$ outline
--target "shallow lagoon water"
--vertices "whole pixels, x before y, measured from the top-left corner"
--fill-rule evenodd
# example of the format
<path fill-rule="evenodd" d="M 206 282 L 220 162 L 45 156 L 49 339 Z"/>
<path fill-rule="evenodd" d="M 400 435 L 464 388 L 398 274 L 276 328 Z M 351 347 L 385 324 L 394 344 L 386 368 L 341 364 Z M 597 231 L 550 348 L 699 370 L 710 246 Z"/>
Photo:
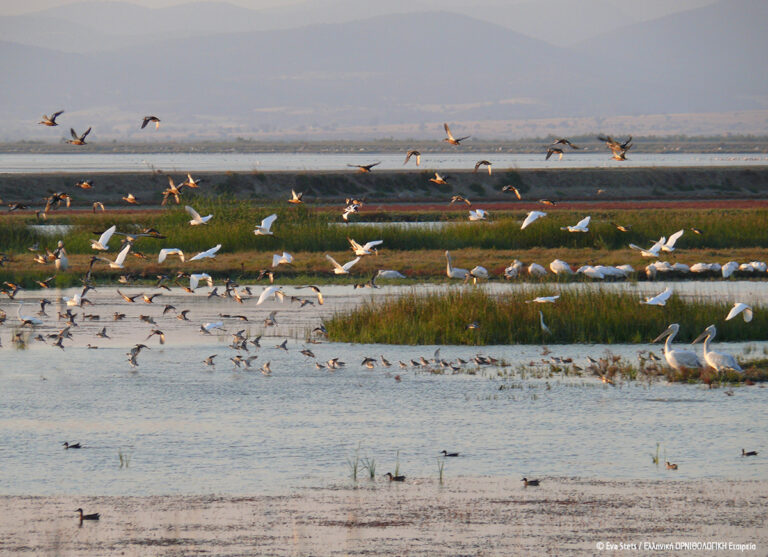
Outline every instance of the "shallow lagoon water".
<path fill-rule="evenodd" d="M 349 481 L 348 460 L 359 446 L 359 456 L 375 458 L 378 475 L 394 469 L 399 451 L 400 472 L 412 477 L 435 477 L 441 449 L 461 451 L 462 456 L 445 462 L 446 476 L 575 476 L 601 478 L 693 478 L 766 479 L 768 474 L 765 458 L 742 459 L 741 448 L 764 450 L 768 436 L 766 389 L 759 386 L 734 388 L 734 397 L 699 385 L 625 383 L 613 388 L 590 378 L 500 378 L 497 368 L 483 367 L 476 374 L 440 375 L 397 367 L 396 361 L 431 357 L 437 347 L 306 344 L 303 334 L 336 309 L 349 307 L 371 295 L 340 286 L 324 287 L 326 305 L 308 310 L 271 301 L 259 306 L 179 292 L 165 293 L 154 305 L 122 303 L 110 287 L 87 294 L 96 305 L 74 311 L 101 314 L 100 321 L 81 322 L 65 351 L 31 340 L 27 350 L 11 349 L 10 336 L 17 304 L 3 302 L 9 320 L 0 330 L 0 494 L 77 494 L 265 493 Z M 205 336 L 197 332 L 201 322 L 219 320 L 218 313 L 247 315 L 249 323 L 223 318 L 228 333 L 245 327 L 253 335 L 265 332 L 253 371 L 236 370 L 228 358 L 234 355 L 228 334 Z M 439 354 L 447 359 L 485 353 L 510 363 L 509 371 L 541 359 L 541 346 L 444 347 Z M 765 301 L 765 289 L 749 282 L 673 283 L 675 289 L 690 295 L 753 296 L 751 301 Z M 640 348 L 660 352 L 659 345 L 551 345 L 552 355 L 574 358 L 578 362 L 610 352 L 632 359 Z M 738 356 L 764 357 L 768 342 L 718 344 Z M 339 355 L 348 365 L 339 371 L 318 370 L 299 350 L 305 346 L 314 351 L 319 362 Z M 144 339 L 153 327 L 138 321 L 138 314 L 153 315 L 169 339 L 165 346 Z M 164 303 L 190 309 L 191 323 L 160 316 Z M 139 367 L 133 371 L 126 361 L 126 350 L 139 341 L 151 346 L 139 355 Z M 364 356 L 384 356 L 396 366 L 369 370 L 358 365 Z M 650 463 L 658 441 L 661 457 L 680 464 L 674 473 Z M 263 331 L 263 317 L 277 309 L 278 327 Z M 623 286 L 643 292 L 664 290 L 664 283 Z M 44 333 L 56 329 L 55 308 L 49 307 Z M 64 451 L 60 443 L 80 441 L 84 449 Z M 215 369 L 205 368 L 203 358 L 218 353 Z M 257 369 L 269 360 L 274 374 L 266 378 Z M 106 325 L 111 340 L 95 339 L 93 334 Z M 48 299 L 72 295 L 74 291 L 47 291 Z M 308 291 L 285 287 L 287 293 L 310 297 Z M 111 313 L 119 310 L 129 317 L 113 323 Z M 26 292 L 19 295 L 33 303 L 41 294 Z M 273 347 L 289 337 L 287 353 Z M 119 453 L 130 458 L 128 468 L 120 467 Z M 398 291 L 393 287 L 375 291 L 377 296 Z M 25 304 L 24 314 L 39 308 Z"/>
<path fill-rule="evenodd" d="M 139 172 L 161 169 L 166 172 L 241 171 L 352 171 L 346 164 L 367 164 L 381 160 L 377 169 L 403 169 L 404 154 L 384 153 L 245 153 L 99 154 L 79 152 L 68 154 L 0 154 L 0 173 L 93 172 Z M 607 150 L 591 153 L 570 153 L 561 161 L 545 161 L 543 154 L 500 153 L 425 153 L 422 157 L 421 169 L 443 169 L 473 168 L 476 161 L 483 159 L 491 160 L 497 170 L 511 168 L 596 168 L 718 166 L 762 166 L 768 164 L 768 156 L 762 154 L 728 153 L 701 153 L 633 154 L 628 161 L 617 162 L 611 159 Z M 411 162 L 410 170 L 417 168 Z"/>

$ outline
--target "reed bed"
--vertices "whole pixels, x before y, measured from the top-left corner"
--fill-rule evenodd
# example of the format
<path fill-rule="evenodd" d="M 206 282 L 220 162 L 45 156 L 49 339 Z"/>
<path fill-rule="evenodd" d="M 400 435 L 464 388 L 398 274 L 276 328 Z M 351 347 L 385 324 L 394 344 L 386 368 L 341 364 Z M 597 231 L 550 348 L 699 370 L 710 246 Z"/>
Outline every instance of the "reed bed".
<path fill-rule="evenodd" d="M 340 213 L 326 211 L 310 206 L 288 207 L 284 204 L 258 206 L 246 201 L 206 197 L 189 201 L 201 215 L 215 214 L 208 225 L 192 227 L 188 224 L 189 218 L 181 205 L 158 211 L 131 213 L 68 214 L 64 211 L 52 212 L 44 223 L 27 214 L 3 216 L 0 220 L 0 252 L 21 253 L 35 243 L 51 249 L 61 238 L 70 254 L 92 253 L 89 240 L 113 224 L 117 225 L 118 231 L 134 233 L 151 226 L 167 236 L 166 240 L 139 239 L 135 249 L 154 254 L 164 247 L 177 247 L 185 251 L 205 250 L 221 242 L 223 253 L 253 250 L 276 250 L 312 252 L 339 251 L 348 249 L 347 236 L 362 242 L 373 239 L 383 239 L 385 249 L 409 251 L 414 250 L 452 250 L 468 248 L 518 250 L 537 248 L 554 248 L 612 250 L 625 249 L 630 242 L 647 247 L 662 235 L 667 236 L 682 228 L 688 230 L 677 246 L 685 249 L 715 249 L 757 247 L 768 248 L 768 236 L 765 231 L 768 213 L 765 209 L 743 210 L 667 210 L 551 212 L 525 230 L 519 229 L 526 212 L 517 211 L 492 214 L 491 221 L 470 223 L 464 213 L 436 213 L 433 218 L 444 223 L 441 227 L 403 227 L 386 223 L 394 219 L 413 220 L 413 214 L 367 213 L 355 216 L 354 220 L 382 222 L 375 228 L 341 221 Z M 253 229 L 262 219 L 273 213 L 279 214 L 273 229 L 275 236 L 254 236 Z M 56 224 L 71 225 L 73 230 L 61 235 L 46 235 L 27 226 L 36 224 Z M 592 217 L 590 231 L 584 234 L 561 231 L 561 227 L 574 224 L 589 213 Z M 632 226 L 630 232 L 620 232 L 610 222 Z M 702 236 L 689 231 L 693 227 L 703 230 Z M 114 251 L 120 241 L 115 237 L 111 243 Z"/>
<path fill-rule="evenodd" d="M 611 343 L 647 343 L 674 322 L 682 326 L 676 342 L 689 342 L 709 325 L 717 324 L 719 341 L 739 341 L 763 339 L 768 335 L 768 313 L 757 307 L 752 323 L 745 323 L 739 319 L 724 321 L 732 303 L 690 300 L 674 296 L 662 307 L 641 305 L 637 296 L 630 293 L 607 293 L 586 286 L 561 292 L 555 304 L 524 303 L 528 300 L 555 293 L 552 288 L 534 287 L 515 294 L 491 294 L 481 288 L 450 288 L 440 293 L 425 293 L 414 291 L 401 296 L 369 301 L 350 311 L 336 314 L 324 323 L 330 340 L 343 342 L 418 345 L 465 345 Z M 539 310 L 551 332 L 545 332 L 540 325 Z M 473 322 L 478 322 L 478 328 L 467 328 Z"/>

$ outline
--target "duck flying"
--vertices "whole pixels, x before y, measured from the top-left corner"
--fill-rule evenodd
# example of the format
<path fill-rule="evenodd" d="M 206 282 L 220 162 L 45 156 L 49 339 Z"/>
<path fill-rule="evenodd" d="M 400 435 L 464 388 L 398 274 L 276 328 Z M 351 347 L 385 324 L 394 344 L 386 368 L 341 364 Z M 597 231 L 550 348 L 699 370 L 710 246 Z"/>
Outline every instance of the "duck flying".
<path fill-rule="evenodd" d="M 150 116 L 146 116 L 144 117 L 141 125 L 141 129 L 144 129 L 150 122 L 154 122 L 155 124 L 155 128 L 157 129 L 159 128 L 160 120 L 158 117 L 151 115 Z"/>
<path fill-rule="evenodd" d="M 454 138 L 447 123 L 444 123 L 444 127 L 445 131 L 447 137 L 442 140 L 445 142 L 447 142 L 452 145 L 457 146 L 463 141 L 467 139 L 472 136 L 466 136 L 458 138 Z"/>

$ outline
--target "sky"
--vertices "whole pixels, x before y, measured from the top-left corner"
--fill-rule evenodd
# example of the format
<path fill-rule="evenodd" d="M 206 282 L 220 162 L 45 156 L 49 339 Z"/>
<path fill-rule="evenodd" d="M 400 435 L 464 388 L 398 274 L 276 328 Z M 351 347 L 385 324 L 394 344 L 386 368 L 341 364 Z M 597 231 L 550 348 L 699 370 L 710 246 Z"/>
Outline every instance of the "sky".
<path fill-rule="evenodd" d="M 648 19 L 662 16 L 680 9 L 706 5 L 716 0 L 605 0 L 624 9 L 634 11 L 640 20 Z M 53 7 L 75 3 L 80 0 L 0 0 L 0 16 L 30 13 Z M 291 5 L 301 3 L 301 0 L 225 0 L 229 3 L 251 9 L 259 9 Z M 125 0 L 131 3 L 153 8 L 165 7 L 187 3 L 195 0 Z M 478 1 L 456 0 L 434 0 L 435 7 L 443 6 L 447 7 L 464 5 L 469 6 L 476 5 Z M 483 0 L 482 4 L 486 5 L 499 3 L 510 4 L 530 2 L 532 0 Z M 367 2 L 376 3 L 387 0 L 360 0 L 361 3 Z M 91 0 L 98 2 L 108 2 L 113 0 Z M 543 5 L 547 3 L 541 0 Z M 217 0 L 207 0 L 216 2 Z"/>

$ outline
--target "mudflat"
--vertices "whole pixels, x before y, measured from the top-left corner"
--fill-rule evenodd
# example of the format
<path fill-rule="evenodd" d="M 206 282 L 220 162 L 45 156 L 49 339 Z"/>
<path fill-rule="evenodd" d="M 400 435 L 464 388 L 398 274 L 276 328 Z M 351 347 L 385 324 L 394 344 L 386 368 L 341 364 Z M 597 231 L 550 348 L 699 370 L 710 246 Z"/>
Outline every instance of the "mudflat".
<path fill-rule="evenodd" d="M 0 496 L 0 504 L 6 510 L 0 525 L 0 553 L 39 555 L 208 555 L 581 555 L 608 554 L 649 552 L 648 544 L 654 544 L 660 554 L 764 555 L 768 546 L 768 481 L 703 480 L 617 481 L 564 478 L 541 478 L 541 487 L 525 487 L 517 477 L 448 477 L 441 485 L 436 478 L 407 478 L 404 483 L 390 483 L 385 479 L 359 480 L 355 486 L 350 479 L 338 485 L 292 491 L 277 495 L 223 496 L 82 497 L 72 496 L 34 497 Z M 100 521 L 85 521 L 81 526 L 74 510 L 81 506 L 86 513 L 101 512 Z M 711 544 L 712 551 L 703 552 L 694 544 Z"/>

